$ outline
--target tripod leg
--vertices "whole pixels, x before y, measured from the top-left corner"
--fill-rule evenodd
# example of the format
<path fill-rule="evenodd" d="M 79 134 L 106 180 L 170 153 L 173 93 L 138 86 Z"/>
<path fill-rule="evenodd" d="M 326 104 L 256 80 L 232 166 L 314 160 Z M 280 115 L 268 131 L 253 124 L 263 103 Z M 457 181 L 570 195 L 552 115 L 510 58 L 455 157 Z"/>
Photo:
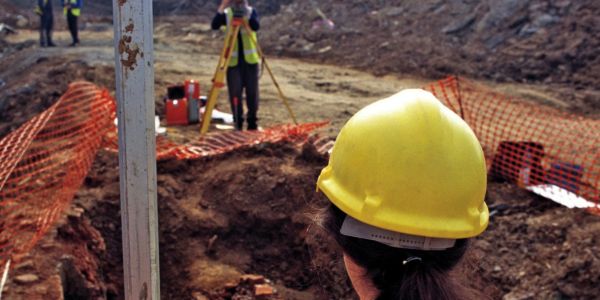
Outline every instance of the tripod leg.
<path fill-rule="evenodd" d="M 277 81 L 276 80 L 270 67 L 268 64 L 261 47 L 260 46 L 250 33 L 252 32 L 250 26 L 246 20 L 243 24 L 246 31 L 251 41 L 258 51 L 260 55 L 263 59 L 263 62 L 278 92 L 280 98 L 286 107 L 291 118 L 296 126 L 298 123 L 296 117 L 290 106 L 287 97 L 283 93 Z"/>
<path fill-rule="evenodd" d="M 224 83 L 227 71 L 237 40 L 240 29 L 240 25 L 233 24 L 227 32 L 224 45 L 213 79 L 213 84 L 210 91 L 202 118 L 200 128 L 200 135 L 202 136 L 206 134 L 209 128 L 212 116 L 212 112 L 214 109 L 220 90 L 224 87 Z"/>

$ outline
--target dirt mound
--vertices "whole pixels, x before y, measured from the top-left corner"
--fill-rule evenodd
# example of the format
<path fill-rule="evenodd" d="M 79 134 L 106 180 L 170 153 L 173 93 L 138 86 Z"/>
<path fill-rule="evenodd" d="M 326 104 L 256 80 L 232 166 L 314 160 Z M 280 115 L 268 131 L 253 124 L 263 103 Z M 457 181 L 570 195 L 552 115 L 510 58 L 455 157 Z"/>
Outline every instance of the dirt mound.
<path fill-rule="evenodd" d="M 512 1 L 405 1 L 400 5 L 394 1 L 353 1 L 319 3 L 320 8 L 337 24 L 335 30 L 315 29 L 311 22 L 318 19 L 311 1 L 297 1 L 283 8 L 280 14 L 264 19 L 264 29 L 269 32 L 263 36 L 270 48 L 284 55 L 298 56 L 371 70 L 379 74 L 394 73 L 404 73 L 417 74 L 428 77 L 438 77 L 450 74 L 457 74 L 503 81 L 529 81 L 551 83 L 572 84 L 580 88 L 586 88 L 597 84 L 596 74 L 600 71 L 600 61 L 597 54 L 599 29 L 596 25 L 600 7 L 597 1 L 565 1 L 550 2 L 543 0 Z"/>
<path fill-rule="evenodd" d="M 212 159 L 188 161 L 167 161 L 158 163 L 158 188 L 161 258 L 161 292 L 166 299 L 189 299 L 194 295 L 204 295 L 212 299 L 230 299 L 231 289 L 243 274 L 260 274 L 271 280 L 278 292 L 277 296 L 286 299 L 335 299 L 348 298 L 352 293 L 345 276 L 339 255 L 332 243 L 315 230 L 306 231 L 310 222 L 305 209 L 324 200 L 314 192 L 314 183 L 325 160 L 310 147 L 300 149 L 292 145 L 262 145 L 257 148 L 238 151 Z M 102 233 L 107 249 L 101 260 L 109 298 L 121 299 L 122 266 L 120 237 L 118 164 L 114 155 L 103 153 L 97 160 L 75 202 L 85 208 L 93 226 Z"/>
<path fill-rule="evenodd" d="M 102 86 L 114 86 L 114 72 L 112 67 L 106 66 L 93 66 L 78 60 L 50 57 L 45 56 L 31 47 L 31 43 L 10 45 L 15 48 L 15 52 L 0 61 L 0 79 L 6 83 L 0 90 L 0 139 L 4 136 L 46 109 L 58 100 L 67 89 L 68 84 L 78 80 L 86 80 L 94 82 Z"/>

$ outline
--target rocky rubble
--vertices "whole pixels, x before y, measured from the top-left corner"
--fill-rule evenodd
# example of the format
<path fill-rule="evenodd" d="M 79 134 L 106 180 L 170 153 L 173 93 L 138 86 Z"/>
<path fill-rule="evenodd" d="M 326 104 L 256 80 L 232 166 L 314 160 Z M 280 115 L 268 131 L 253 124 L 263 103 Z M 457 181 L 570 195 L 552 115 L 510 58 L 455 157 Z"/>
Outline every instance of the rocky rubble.
<path fill-rule="evenodd" d="M 408 73 L 431 77 L 438 77 L 450 74 L 457 74 L 503 81 L 521 81 L 570 84 L 576 88 L 585 88 L 594 84 L 600 65 L 597 50 L 600 45 L 598 19 L 600 4 L 596 1 L 573 1 L 569 0 L 553 1 L 536 0 L 474 1 L 405 1 L 399 6 L 396 1 L 331 1 L 318 4 L 321 9 L 337 24 L 334 30 L 311 28 L 311 21 L 317 17 L 313 6 L 308 2 L 300 1 L 284 6 L 279 14 L 263 18 L 264 29 L 269 33 L 263 35 L 263 39 L 270 49 L 279 54 L 304 57 L 367 69 L 379 74 L 396 73 Z"/>

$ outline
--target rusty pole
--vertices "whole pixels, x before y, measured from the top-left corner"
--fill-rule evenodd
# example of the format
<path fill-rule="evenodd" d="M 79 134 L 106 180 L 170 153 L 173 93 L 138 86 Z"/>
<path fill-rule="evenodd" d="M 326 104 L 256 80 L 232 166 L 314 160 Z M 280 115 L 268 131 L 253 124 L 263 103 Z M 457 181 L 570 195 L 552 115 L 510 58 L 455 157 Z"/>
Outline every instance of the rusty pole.
<path fill-rule="evenodd" d="M 156 186 L 156 145 L 154 121 L 155 108 L 154 103 L 154 81 L 152 0 L 113 0 L 113 11 L 115 54 L 116 88 L 119 141 L 120 189 L 124 274 L 125 300 L 160 299 L 159 283 L 158 224 Z"/>

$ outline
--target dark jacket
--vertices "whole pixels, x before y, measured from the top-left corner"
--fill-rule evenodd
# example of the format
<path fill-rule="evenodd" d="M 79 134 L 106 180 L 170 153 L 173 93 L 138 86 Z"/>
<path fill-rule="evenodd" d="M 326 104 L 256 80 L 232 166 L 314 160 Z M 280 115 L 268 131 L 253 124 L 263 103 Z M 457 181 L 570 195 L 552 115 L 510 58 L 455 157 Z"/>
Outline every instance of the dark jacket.
<path fill-rule="evenodd" d="M 52 4 L 52 0 L 38 0 L 38 6 L 41 10 L 42 16 L 52 16 L 53 12 Z"/>
<path fill-rule="evenodd" d="M 72 4 L 70 0 L 68 2 L 68 4 L 70 4 L 71 8 L 82 8 L 82 0 L 77 0 L 74 4 L 73 2 Z M 64 3 L 63 1 L 63 6 L 67 6 Z"/>

